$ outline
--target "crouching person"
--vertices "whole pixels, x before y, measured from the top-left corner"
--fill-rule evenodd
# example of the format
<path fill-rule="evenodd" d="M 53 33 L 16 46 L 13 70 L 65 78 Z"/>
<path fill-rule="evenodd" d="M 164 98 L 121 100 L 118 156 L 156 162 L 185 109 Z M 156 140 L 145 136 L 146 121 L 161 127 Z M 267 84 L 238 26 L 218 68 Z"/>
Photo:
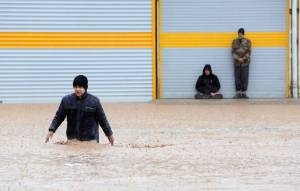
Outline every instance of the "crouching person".
<path fill-rule="evenodd" d="M 195 96 L 195 99 L 221 99 L 223 98 L 222 93 L 221 95 L 219 91 L 220 89 L 220 83 L 218 77 L 214 74 L 213 74 L 211 66 L 208 64 L 206 65 L 205 65 L 203 69 L 203 73 L 198 79 L 195 87 L 198 92 Z"/>

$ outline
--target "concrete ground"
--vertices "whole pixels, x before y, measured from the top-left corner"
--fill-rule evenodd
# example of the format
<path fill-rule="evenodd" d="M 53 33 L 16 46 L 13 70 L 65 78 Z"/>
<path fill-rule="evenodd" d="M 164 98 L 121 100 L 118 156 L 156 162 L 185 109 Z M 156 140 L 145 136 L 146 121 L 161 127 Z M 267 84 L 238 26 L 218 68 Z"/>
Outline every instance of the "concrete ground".
<path fill-rule="evenodd" d="M 57 190 L 153 190 L 182 190 L 257 191 L 296 191 L 300 190 L 300 102 L 288 100 L 243 100 L 239 101 L 227 100 L 218 101 L 163 100 L 153 103 L 107 103 L 103 105 L 114 132 L 116 143 L 114 147 L 109 146 L 102 132 L 100 139 L 101 144 L 76 142 L 65 145 L 54 144 L 56 141 L 65 140 L 65 134 L 66 122 L 61 126 L 55 135 L 54 139 L 48 144 L 43 143 L 49 125 L 57 108 L 56 104 L 8 105 L 0 105 L 0 190 L 34 190 L 38 191 Z"/>

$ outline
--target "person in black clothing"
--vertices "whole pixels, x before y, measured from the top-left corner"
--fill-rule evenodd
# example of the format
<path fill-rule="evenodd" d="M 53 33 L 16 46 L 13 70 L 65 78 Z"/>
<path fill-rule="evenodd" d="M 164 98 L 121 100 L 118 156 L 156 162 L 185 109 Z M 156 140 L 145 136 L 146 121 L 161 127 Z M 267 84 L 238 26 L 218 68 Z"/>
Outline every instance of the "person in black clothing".
<path fill-rule="evenodd" d="M 205 65 L 203 69 L 203 73 L 198 79 L 195 87 L 198 92 L 195 96 L 195 99 L 221 99 L 223 98 L 222 94 L 219 93 L 220 88 L 220 84 L 219 80 L 217 76 L 213 74 L 211 66 L 208 64 L 206 65 Z"/>
<path fill-rule="evenodd" d="M 87 92 L 88 84 L 88 80 L 86 76 L 80 75 L 74 78 L 73 85 L 74 93 L 69 95 L 64 96 L 62 100 L 54 118 L 51 124 L 45 141 L 46 143 L 52 138 L 54 133 L 64 120 L 67 116 L 67 128 L 66 132 L 68 140 L 91 141 L 95 141 L 99 143 L 99 124 L 107 137 L 111 145 L 114 145 L 114 140 L 113 133 L 105 115 L 104 111 L 98 98 L 88 93 Z"/>

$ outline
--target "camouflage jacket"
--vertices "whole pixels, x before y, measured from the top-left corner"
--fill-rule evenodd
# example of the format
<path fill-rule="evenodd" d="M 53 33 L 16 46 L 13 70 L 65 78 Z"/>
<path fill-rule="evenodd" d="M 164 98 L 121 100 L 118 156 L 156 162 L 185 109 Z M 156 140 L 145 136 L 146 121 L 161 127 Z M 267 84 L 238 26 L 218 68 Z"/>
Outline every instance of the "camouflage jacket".
<path fill-rule="evenodd" d="M 244 38 L 240 39 L 238 38 L 234 40 L 233 39 L 232 46 L 232 55 L 234 62 L 235 65 L 240 65 L 245 66 L 250 64 L 251 50 L 251 41 L 248 39 Z M 237 61 L 240 59 L 242 59 L 242 62 Z"/>

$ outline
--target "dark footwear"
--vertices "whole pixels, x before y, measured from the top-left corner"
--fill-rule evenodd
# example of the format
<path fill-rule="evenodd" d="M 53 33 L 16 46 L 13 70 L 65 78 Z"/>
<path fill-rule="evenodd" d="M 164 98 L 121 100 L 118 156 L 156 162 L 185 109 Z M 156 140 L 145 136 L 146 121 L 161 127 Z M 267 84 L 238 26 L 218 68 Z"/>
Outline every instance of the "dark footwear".
<path fill-rule="evenodd" d="M 218 94 L 214 96 L 209 97 L 212 99 L 222 99 L 223 97 L 223 95 L 222 94 Z"/>
<path fill-rule="evenodd" d="M 237 99 L 241 99 L 242 98 L 242 94 L 238 93 L 232 98 Z"/>
<path fill-rule="evenodd" d="M 242 98 L 245 99 L 249 99 L 249 98 L 246 94 L 242 94 Z"/>
<path fill-rule="evenodd" d="M 210 97 L 210 95 L 202 94 L 199 93 L 195 95 L 195 99 L 209 99 Z"/>

